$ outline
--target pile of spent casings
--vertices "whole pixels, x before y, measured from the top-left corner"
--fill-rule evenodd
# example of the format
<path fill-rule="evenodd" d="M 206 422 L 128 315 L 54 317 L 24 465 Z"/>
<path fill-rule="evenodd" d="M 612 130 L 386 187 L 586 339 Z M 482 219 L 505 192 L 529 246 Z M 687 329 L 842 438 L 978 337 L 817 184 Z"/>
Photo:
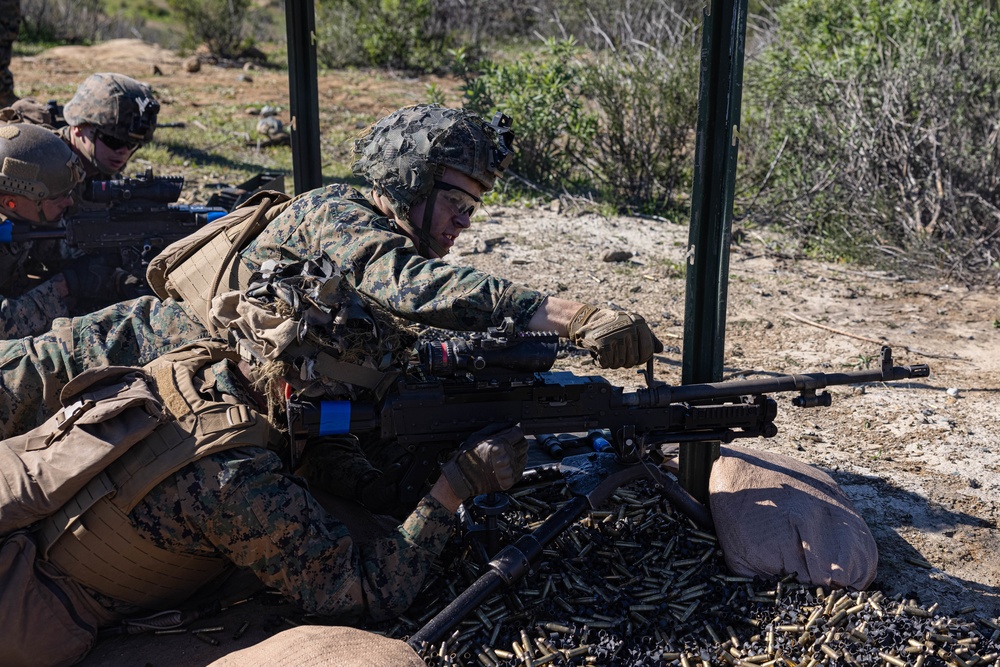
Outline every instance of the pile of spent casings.
<path fill-rule="evenodd" d="M 925 607 L 913 600 L 891 599 L 879 591 L 851 592 L 802 586 L 791 581 L 763 582 L 729 574 L 714 535 L 698 530 L 690 520 L 676 512 L 649 482 L 636 482 L 618 490 L 605 509 L 589 512 L 551 544 L 526 577 L 488 601 L 458 625 L 446 641 L 417 648 L 428 665 L 471 667 L 565 665 L 645 666 L 758 665 L 765 667 L 808 667 L 852 665 L 888 667 L 979 666 L 998 663 L 1000 618 L 971 617 L 971 607 L 954 619 L 936 614 L 936 604 Z M 407 615 L 374 631 L 403 640 L 416 632 L 483 572 L 467 539 L 455 538 Z M 565 487 L 552 486 L 513 494 L 511 508 L 500 520 L 506 542 L 535 527 L 566 499 Z"/>

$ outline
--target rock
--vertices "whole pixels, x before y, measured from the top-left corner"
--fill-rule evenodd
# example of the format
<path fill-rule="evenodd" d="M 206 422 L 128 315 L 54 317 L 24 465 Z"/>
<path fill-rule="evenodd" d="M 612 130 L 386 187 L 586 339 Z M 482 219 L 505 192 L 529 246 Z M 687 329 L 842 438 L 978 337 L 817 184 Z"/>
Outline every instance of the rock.
<path fill-rule="evenodd" d="M 951 387 L 946 390 L 947 395 L 953 397 L 958 397 L 960 394 L 960 390 L 955 387 Z"/>
<path fill-rule="evenodd" d="M 611 263 L 614 262 L 622 262 L 627 261 L 633 257 L 633 253 L 628 251 L 620 250 L 608 250 L 602 256 L 602 261 Z"/>
<path fill-rule="evenodd" d="M 244 83 L 253 83 L 254 79 L 249 75 L 245 73 L 241 73 L 241 74 L 237 76 L 237 81 Z"/>
<path fill-rule="evenodd" d="M 151 71 L 152 75 L 157 76 L 161 76 L 164 74 L 163 73 L 159 66 L 158 66 L 154 64 Z"/>
<path fill-rule="evenodd" d="M 259 109 L 259 115 L 262 117 L 266 117 L 275 116 L 279 113 L 279 109 L 273 106 L 269 105 L 265 105 Z"/>
<path fill-rule="evenodd" d="M 182 65 L 185 71 L 189 73 L 196 73 L 200 71 L 201 67 L 201 61 L 199 56 L 195 55 L 187 58 L 183 61 Z"/>
<path fill-rule="evenodd" d="M 556 213 L 560 213 L 562 208 L 562 203 L 560 199 L 554 199 L 550 201 L 549 207 L 550 211 Z"/>

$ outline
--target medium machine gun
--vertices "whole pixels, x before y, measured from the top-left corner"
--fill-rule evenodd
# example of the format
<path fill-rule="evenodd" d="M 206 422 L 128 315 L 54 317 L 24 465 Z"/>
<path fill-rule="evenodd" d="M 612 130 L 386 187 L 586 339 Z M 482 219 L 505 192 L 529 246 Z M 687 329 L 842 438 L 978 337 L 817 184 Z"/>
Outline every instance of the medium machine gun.
<path fill-rule="evenodd" d="M 85 201 L 106 206 L 87 206 L 65 220 L 62 229 L 13 228 L 8 241 L 19 242 L 52 239 L 64 240 L 68 246 L 86 254 L 102 254 L 115 253 L 120 255 L 120 266 L 132 275 L 143 276 L 148 262 L 167 245 L 189 235 L 206 224 L 227 214 L 227 208 L 176 204 L 184 184 L 183 177 L 156 177 L 150 169 L 136 177 L 92 182 L 84 193 Z"/>
<path fill-rule="evenodd" d="M 861 371 L 780 375 L 764 379 L 673 386 L 653 381 L 651 361 L 645 371 L 647 387 L 628 392 L 601 377 L 549 371 L 556 357 L 558 339 L 555 334 L 517 334 L 508 320 L 504 327 L 467 340 L 457 339 L 421 346 L 417 362 L 378 403 L 289 402 L 291 432 L 298 436 L 351 432 L 361 439 L 392 443 L 393 449 L 372 449 L 377 465 L 403 466 L 398 491 L 401 502 L 412 508 L 439 472 L 440 464 L 472 434 L 493 423 L 515 423 L 541 443 L 558 433 L 599 433 L 610 442 L 610 449 L 563 457 L 555 464 L 528 467 L 519 486 L 543 484 L 554 475 L 565 482 L 572 496 L 537 527 L 501 548 L 493 535 L 482 575 L 407 641 L 416 651 L 441 640 L 486 600 L 524 576 L 552 542 L 588 509 L 597 509 L 619 487 L 638 478 L 653 478 L 672 505 L 705 529 L 712 526 L 707 508 L 692 498 L 665 469 L 661 444 L 704 441 L 731 442 L 739 438 L 776 436 L 777 402 L 767 394 L 793 392 L 792 404 L 799 407 L 830 406 L 831 397 L 824 387 L 869 382 L 888 382 L 929 376 L 928 365 L 894 366 L 890 348 L 882 347 L 879 368 Z M 501 494 L 486 494 L 471 503 L 490 524 L 505 507 Z"/>
<path fill-rule="evenodd" d="M 456 339 L 422 346 L 417 364 L 377 403 L 339 401 L 289 402 L 291 432 L 303 437 L 352 432 L 364 442 L 392 443 L 372 451 L 372 461 L 384 471 L 390 466 L 404 469 L 397 485 L 400 503 L 413 507 L 439 472 L 441 464 L 472 434 L 491 424 L 519 424 L 526 434 L 535 436 L 603 430 L 618 461 L 630 465 L 656 453 L 661 444 L 706 441 L 732 442 L 737 439 L 776 436 L 777 402 L 767 394 L 797 392 L 791 403 L 799 407 L 830 406 L 831 397 L 824 387 L 869 382 L 888 382 L 929 376 L 928 365 L 894 366 L 890 348 L 883 347 L 878 369 L 845 372 L 783 375 L 762 379 L 673 386 L 653 380 L 651 361 L 645 371 L 647 387 L 628 392 L 601 377 L 549 371 L 556 358 L 558 336 L 554 334 L 516 333 L 511 322 L 469 340 Z"/>

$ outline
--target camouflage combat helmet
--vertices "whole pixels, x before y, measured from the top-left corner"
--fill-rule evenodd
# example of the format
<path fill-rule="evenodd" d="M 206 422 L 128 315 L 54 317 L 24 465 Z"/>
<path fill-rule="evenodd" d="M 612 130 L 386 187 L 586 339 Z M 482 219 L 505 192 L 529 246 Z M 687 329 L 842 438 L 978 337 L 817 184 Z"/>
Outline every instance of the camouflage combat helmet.
<path fill-rule="evenodd" d="M 90 76 L 80 85 L 74 96 L 63 108 L 63 117 L 69 126 L 88 124 L 95 126 L 102 133 L 124 142 L 145 144 L 152 140 L 156 126 L 159 103 L 153 98 L 150 86 L 123 75 L 114 73 L 98 73 Z"/>
<path fill-rule="evenodd" d="M 410 357 L 415 336 L 410 328 L 359 294 L 325 256 L 318 261 L 280 262 L 267 260 L 252 277 L 247 290 L 222 295 L 213 301 L 210 317 L 254 370 L 252 374 L 270 401 L 275 397 L 274 380 L 286 381 L 299 396 L 352 399 L 381 396 Z"/>
<path fill-rule="evenodd" d="M 76 154 L 54 133 L 42 127 L 24 123 L 0 125 L 0 193 L 23 196 L 35 203 L 62 197 L 74 189 L 83 179 L 83 169 Z"/>
<path fill-rule="evenodd" d="M 412 206 L 426 199 L 447 166 L 477 180 L 485 189 L 490 190 L 514 158 L 511 118 L 498 112 L 489 124 L 471 112 L 432 105 L 417 105 L 401 109 L 378 121 L 362 136 L 356 140 L 354 150 L 357 157 L 352 171 L 368 181 L 389 200 L 397 219 L 405 220 Z"/>

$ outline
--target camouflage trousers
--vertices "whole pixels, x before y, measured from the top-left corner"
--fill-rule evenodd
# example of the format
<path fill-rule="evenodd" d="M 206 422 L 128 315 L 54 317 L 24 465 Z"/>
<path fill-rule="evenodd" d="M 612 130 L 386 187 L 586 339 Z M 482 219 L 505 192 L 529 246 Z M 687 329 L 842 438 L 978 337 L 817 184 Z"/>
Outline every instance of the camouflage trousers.
<path fill-rule="evenodd" d="M 51 331 L 40 336 L 0 342 L 0 439 L 24 432 L 40 424 L 60 408 L 59 394 L 68 381 L 88 368 L 104 365 L 141 366 L 185 343 L 208 337 L 207 331 L 179 304 L 170 299 L 162 301 L 151 295 L 111 306 L 90 314 L 73 318 L 56 318 Z"/>
<path fill-rule="evenodd" d="M 20 0 L 0 0 L 0 101 L 13 93 L 14 86 L 13 77 L 9 67 L 12 58 L 13 48 L 13 42 L 17 39 L 21 21 Z"/>

